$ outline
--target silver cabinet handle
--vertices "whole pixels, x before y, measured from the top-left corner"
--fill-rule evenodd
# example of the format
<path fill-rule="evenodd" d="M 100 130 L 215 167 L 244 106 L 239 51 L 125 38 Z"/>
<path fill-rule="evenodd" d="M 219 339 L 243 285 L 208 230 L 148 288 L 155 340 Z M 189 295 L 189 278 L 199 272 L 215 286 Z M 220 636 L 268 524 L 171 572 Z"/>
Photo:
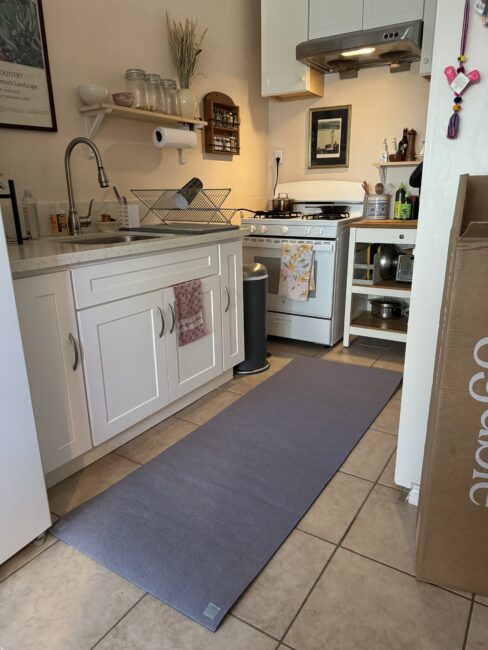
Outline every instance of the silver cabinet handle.
<path fill-rule="evenodd" d="M 73 336 L 70 332 L 68 337 L 69 341 L 72 345 L 74 350 L 74 362 L 72 368 L 73 371 L 76 371 L 79 361 L 79 354 L 78 345 L 76 340 L 74 336 Z"/>
<path fill-rule="evenodd" d="M 169 334 L 170 333 L 171 335 L 174 331 L 176 322 L 175 314 L 175 311 L 172 304 L 170 303 L 169 305 L 172 317 L 172 321 Z"/>
<path fill-rule="evenodd" d="M 231 299 L 229 290 L 227 286 L 224 286 L 224 290 L 226 294 L 227 298 L 227 304 L 225 308 L 224 313 L 227 313 L 230 307 Z"/>
<path fill-rule="evenodd" d="M 163 334 L 164 336 L 165 326 L 165 321 L 163 312 L 160 306 L 157 307 L 161 318 L 161 324 L 162 324 L 160 333 L 159 334 L 159 338 L 162 338 Z"/>

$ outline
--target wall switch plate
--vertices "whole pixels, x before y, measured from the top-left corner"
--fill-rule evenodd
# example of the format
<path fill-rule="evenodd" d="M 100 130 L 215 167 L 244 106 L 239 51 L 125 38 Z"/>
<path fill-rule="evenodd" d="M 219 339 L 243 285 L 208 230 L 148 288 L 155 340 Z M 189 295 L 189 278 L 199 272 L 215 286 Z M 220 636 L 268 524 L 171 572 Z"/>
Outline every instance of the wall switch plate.
<path fill-rule="evenodd" d="M 283 149 L 277 149 L 273 150 L 273 161 L 276 162 L 276 159 L 279 158 L 280 160 L 280 165 L 283 164 Z"/>

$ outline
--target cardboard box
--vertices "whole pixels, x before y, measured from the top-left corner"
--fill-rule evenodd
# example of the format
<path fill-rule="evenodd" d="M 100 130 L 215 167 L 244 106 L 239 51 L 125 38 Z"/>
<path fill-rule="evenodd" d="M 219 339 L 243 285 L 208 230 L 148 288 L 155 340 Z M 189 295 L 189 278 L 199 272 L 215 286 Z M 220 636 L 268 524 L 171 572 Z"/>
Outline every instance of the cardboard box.
<path fill-rule="evenodd" d="M 465 591 L 488 595 L 488 176 L 463 175 L 460 180 L 454 219 L 450 239 L 431 402 L 421 484 L 417 535 L 417 577 L 422 580 Z"/>

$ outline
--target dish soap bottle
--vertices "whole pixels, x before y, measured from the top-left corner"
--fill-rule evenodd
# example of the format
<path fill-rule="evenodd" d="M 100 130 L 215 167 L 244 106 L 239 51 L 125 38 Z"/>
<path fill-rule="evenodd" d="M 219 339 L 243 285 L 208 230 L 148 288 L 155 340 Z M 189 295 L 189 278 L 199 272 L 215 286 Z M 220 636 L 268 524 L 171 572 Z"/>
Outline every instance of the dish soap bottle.
<path fill-rule="evenodd" d="M 24 190 L 24 194 L 22 198 L 22 204 L 25 226 L 27 231 L 27 235 L 34 239 L 40 239 L 39 227 L 37 203 L 36 199 L 29 190 Z"/>
<path fill-rule="evenodd" d="M 394 219 L 398 220 L 402 219 L 402 204 L 404 204 L 406 196 L 406 189 L 404 184 L 400 182 L 400 185 L 395 195 L 394 210 Z"/>

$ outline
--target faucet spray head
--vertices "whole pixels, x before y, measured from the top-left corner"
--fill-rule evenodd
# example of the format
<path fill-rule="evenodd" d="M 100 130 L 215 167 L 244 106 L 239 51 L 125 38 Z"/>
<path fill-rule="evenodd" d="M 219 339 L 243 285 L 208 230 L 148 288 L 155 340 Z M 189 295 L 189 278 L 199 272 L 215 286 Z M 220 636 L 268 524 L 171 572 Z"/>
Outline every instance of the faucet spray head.
<path fill-rule="evenodd" d="M 109 180 L 107 175 L 103 166 L 99 166 L 98 169 L 98 180 L 100 187 L 104 188 L 109 186 Z"/>

